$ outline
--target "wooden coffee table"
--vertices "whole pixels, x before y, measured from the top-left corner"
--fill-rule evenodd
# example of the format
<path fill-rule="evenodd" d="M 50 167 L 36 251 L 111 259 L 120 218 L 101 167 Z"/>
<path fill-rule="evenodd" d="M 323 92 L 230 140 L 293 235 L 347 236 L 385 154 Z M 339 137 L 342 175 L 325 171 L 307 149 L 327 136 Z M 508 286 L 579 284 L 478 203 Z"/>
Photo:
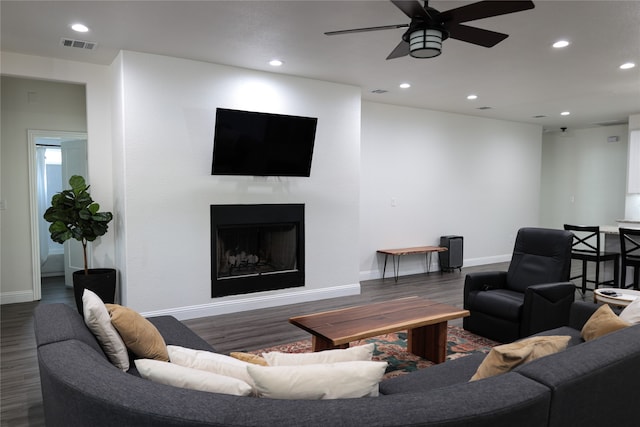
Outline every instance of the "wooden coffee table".
<path fill-rule="evenodd" d="M 437 363 L 442 363 L 446 360 L 447 328 L 448 320 L 469 316 L 469 311 L 415 296 L 395 300 L 306 315 L 290 318 L 289 322 L 311 333 L 313 351 L 318 351 L 337 348 L 348 348 L 350 342 L 375 336 L 403 330 L 407 330 L 409 352 Z"/>

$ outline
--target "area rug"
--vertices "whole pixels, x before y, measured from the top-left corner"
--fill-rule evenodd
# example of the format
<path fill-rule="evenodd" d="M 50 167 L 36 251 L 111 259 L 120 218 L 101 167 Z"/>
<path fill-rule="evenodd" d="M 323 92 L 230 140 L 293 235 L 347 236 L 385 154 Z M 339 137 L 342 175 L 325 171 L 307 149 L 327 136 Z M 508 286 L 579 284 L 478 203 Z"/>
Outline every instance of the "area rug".
<path fill-rule="evenodd" d="M 434 365 L 431 361 L 422 358 L 407 351 L 407 332 L 397 332 L 358 341 L 352 342 L 350 346 L 362 345 L 374 342 L 375 346 L 372 360 L 386 361 L 388 365 L 384 378 L 389 378 L 405 374 Z M 499 345 L 499 343 L 476 335 L 456 326 L 448 326 L 447 345 L 447 360 L 464 357 L 474 353 L 488 353 L 493 346 Z M 298 353 L 311 352 L 311 338 L 286 344 L 276 346 L 249 352 L 253 354 L 275 351 L 290 353 Z"/>

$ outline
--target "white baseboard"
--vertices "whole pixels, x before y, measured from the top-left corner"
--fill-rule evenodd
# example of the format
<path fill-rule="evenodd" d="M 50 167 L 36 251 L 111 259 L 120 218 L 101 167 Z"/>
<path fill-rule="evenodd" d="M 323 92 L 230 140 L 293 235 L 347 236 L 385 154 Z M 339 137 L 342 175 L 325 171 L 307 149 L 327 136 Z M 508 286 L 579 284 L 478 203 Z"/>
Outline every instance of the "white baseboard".
<path fill-rule="evenodd" d="M 505 255 L 500 255 L 488 257 L 474 258 L 465 260 L 464 267 L 469 267 L 481 265 L 485 265 L 506 262 L 510 262 L 513 254 L 507 254 Z"/>
<path fill-rule="evenodd" d="M 217 301 L 205 304 L 152 311 L 141 313 L 144 317 L 167 315 L 175 316 L 179 320 L 183 320 L 259 309 L 319 300 L 360 294 L 360 283 L 353 284 L 317 289 L 306 289 L 277 294 L 249 296 L 241 299 L 237 299 Z"/>
<path fill-rule="evenodd" d="M 505 262 L 509 262 L 511 260 L 512 254 L 502 255 L 477 258 L 464 259 L 463 264 L 463 268 L 468 267 Z M 359 277 L 361 281 L 378 279 L 382 278 L 382 270 L 370 270 L 368 271 L 361 271 Z M 420 274 L 426 274 L 424 267 L 417 267 L 405 266 L 407 267 L 402 267 L 400 276 Z M 430 272 L 440 272 L 438 262 L 432 262 L 431 265 Z M 390 269 L 388 264 L 385 279 L 393 278 L 393 268 Z"/>
<path fill-rule="evenodd" d="M 0 293 L 0 305 L 8 304 L 29 302 L 33 302 L 33 291 L 15 291 L 13 292 L 6 292 Z"/>

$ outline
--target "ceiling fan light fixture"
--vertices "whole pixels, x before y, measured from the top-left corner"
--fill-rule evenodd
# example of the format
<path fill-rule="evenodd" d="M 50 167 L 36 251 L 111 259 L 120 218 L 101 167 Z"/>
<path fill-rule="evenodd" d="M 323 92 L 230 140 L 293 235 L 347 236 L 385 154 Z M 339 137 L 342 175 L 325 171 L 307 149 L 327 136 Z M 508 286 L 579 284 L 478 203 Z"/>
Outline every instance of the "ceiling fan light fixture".
<path fill-rule="evenodd" d="M 412 57 L 419 58 L 430 58 L 435 57 L 441 54 L 443 34 L 442 30 L 434 29 L 425 29 L 417 29 L 409 34 L 409 52 Z"/>

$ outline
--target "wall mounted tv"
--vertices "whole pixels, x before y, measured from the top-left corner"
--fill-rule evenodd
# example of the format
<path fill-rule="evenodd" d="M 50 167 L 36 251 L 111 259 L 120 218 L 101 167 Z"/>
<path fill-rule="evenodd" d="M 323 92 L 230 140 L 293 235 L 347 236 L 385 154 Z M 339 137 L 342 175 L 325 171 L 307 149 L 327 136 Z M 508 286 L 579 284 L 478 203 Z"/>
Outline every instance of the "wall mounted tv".
<path fill-rule="evenodd" d="M 317 122 L 317 118 L 244 111 L 218 108 L 216 114 L 212 168 L 212 175 L 282 176 L 310 176 L 311 165 Z"/>

